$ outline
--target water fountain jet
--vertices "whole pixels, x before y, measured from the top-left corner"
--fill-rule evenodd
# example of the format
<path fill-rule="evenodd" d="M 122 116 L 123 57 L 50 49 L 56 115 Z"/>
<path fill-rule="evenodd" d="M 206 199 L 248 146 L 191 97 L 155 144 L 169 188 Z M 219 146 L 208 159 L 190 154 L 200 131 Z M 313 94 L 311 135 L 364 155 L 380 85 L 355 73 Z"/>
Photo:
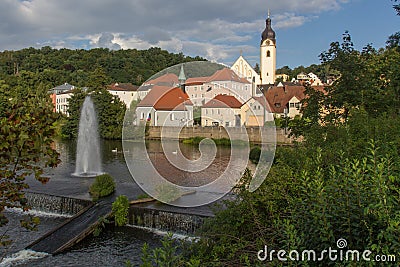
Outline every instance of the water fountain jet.
<path fill-rule="evenodd" d="M 87 96 L 82 106 L 79 124 L 78 140 L 77 145 L 76 161 L 76 165 L 75 172 L 71 175 L 79 177 L 94 177 L 103 174 L 101 160 L 97 118 L 95 108 L 93 102 L 89 96 Z"/>

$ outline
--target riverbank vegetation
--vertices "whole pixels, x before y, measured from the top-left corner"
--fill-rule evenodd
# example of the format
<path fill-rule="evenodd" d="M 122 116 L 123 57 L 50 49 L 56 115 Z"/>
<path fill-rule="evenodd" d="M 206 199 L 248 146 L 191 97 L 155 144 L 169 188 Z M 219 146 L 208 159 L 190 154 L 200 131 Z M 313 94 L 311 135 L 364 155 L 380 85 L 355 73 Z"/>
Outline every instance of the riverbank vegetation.
<path fill-rule="evenodd" d="M 115 190 L 115 184 L 114 180 L 111 175 L 107 174 L 103 174 L 96 176 L 94 181 L 91 185 L 89 189 L 89 192 L 92 197 L 94 201 L 96 201 L 100 198 L 111 195 Z"/>
<path fill-rule="evenodd" d="M 124 195 L 119 195 L 116 199 L 112 204 L 112 212 L 114 219 L 115 225 L 118 226 L 123 226 L 127 224 L 128 223 L 129 205 L 129 198 Z"/>
<path fill-rule="evenodd" d="M 291 133 L 297 137 L 302 135 L 303 141 L 292 147 L 278 147 L 273 166 L 260 188 L 252 193 L 247 190 L 252 175 L 248 170 L 236 188 L 237 198 L 225 201 L 221 207 L 216 207 L 216 216 L 207 220 L 197 234 L 201 240 L 189 245 L 182 244 L 178 266 L 189 266 L 194 262 L 199 266 L 303 266 L 375 266 L 374 256 L 383 255 L 397 262 L 385 262 L 389 266 L 397 266 L 400 259 L 400 55 L 399 38 L 394 35 L 390 37 L 385 48 L 377 50 L 368 45 L 361 51 L 354 50 L 350 35 L 346 31 L 341 42 L 333 42 L 328 51 L 321 54 L 322 65 L 340 73 L 340 78 L 324 92 L 317 92 L 307 87 L 308 97 L 303 102 L 302 117 L 290 122 Z M 357 260 L 357 254 L 333 261 L 326 255 L 321 254 L 329 248 L 339 251 L 372 251 L 368 256 L 372 261 Z M 287 262 L 281 261 L 278 256 L 280 249 L 286 253 L 279 256 L 286 258 Z M 302 255 L 302 251 L 310 250 L 318 253 Z"/>

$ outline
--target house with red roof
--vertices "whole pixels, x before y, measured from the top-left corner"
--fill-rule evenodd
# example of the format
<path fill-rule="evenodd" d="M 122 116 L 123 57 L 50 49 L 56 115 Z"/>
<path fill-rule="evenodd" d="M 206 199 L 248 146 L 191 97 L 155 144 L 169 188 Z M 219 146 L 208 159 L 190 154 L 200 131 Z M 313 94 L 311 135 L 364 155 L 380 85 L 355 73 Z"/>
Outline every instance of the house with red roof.
<path fill-rule="evenodd" d="M 241 111 L 242 103 L 235 97 L 231 95 L 219 94 L 209 101 L 202 106 L 201 111 L 201 126 L 214 126 L 235 127 L 239 127 L 241 124 Z"/>
<path fill-rule="evenodd" d="M 234 71 L 228 68 L 224 68 L 217 71 L 212 75 L 208 77 L 196 77 L 188 78 L 185 83 L 185 90 L 188 95 L 195 106 L 201 106 L 212 99 L 218 95 L 228 95 L 233 96 L 237 99 L 242 103 L 246 101 L 254 95 L 254 89 L 251 83 L 247 79 L 239 77 Z"/>
<path fill-rule="evenodd" d="M 153 88 L 155 86 L 162 86 L 166 87 L 171 88 L 179 86 L 179 80 L 177 75 L 173 73 L 166 73 L 157 77 L 153 77 L 145 82 L 137 89 L 138 95 L 138 100 L 143 100 L 146 96 Z"/>
<path fill-rule="evenodd" d="M 265 97 L 268 102 L 272 112 L 274 113 L 275 117 L 286 117 L 293 118 L 297 116 L 301 116 L 301 101 L 307 97 L 305 93 L 305 87 L 301 85 L 294 85 L 286 84 L 282 86 L 273 86 L 266 88 L 265 87 L 263 91 Z M 325 92 L 324 86 L 313 86 L 312 88 L 318 91 Z"/>
<path fill-rule="evenodd" d="M 139 102 L 136 109 L 136 116 L 138 123 L 149 123 L 150 126 L 193 126 L 193 104 L 186 93 L 179 87 L 172 87 L 155 85 L 144 98 L 144 99 Z"/>
<path fill-rule="evenodd" d="M 266 122 L 272 122 L 274 119 L 274 115 L 270 106 L 268 102 L 263 95 L 256 97 L 252 97 L 242 105 L 241 110 L 241 124 L 247 127 L 263 127 Z"/>

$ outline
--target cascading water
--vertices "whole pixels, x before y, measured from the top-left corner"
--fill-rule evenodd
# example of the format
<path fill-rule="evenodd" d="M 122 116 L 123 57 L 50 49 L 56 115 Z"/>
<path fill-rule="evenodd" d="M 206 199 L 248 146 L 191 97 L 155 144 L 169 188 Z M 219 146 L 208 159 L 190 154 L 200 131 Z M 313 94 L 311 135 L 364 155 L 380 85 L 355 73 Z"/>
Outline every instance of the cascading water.
<path fill-rule="evenodd" d="M 87 96 L 83 104 L 80 117 L 78 139 L 77 145 L 76 164 L 75 172 L 71 175 L 81 177 L 94 177 L 103 174 L 101 160 L 97 118 L 93 102 L 89 96 Z"/>

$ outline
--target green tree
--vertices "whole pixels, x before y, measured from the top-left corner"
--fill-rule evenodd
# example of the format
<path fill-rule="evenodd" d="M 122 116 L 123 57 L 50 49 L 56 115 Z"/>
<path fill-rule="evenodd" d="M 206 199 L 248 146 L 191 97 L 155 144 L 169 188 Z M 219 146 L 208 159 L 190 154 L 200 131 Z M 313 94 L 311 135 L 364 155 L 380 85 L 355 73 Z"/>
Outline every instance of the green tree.
<path fill-rule="evenodd" d="M 400 50 L 400 32 L 396 32 L 390 36 L 386 42 L 387 48 L 392 48 Z"/>
<path fill-rule="evenodd" d="M 397 13 L 398 16 L 400 16 L 400 4 L 394 4 L 393 7 Z M 399 1 L 397 0 L 391 0 L 396 3 L 397 2 Z"/>
<path fill-rule="evenodd" d="M 10 87 L 2 81 L 0 81 L 0 178 L 0 226 L 5 225 L 8 221 L 3 213 L 6 207 L 16 207 L 21 208 L 25 211 L 30 208 L 24 195 L 24 190 L 29 187 L 25 180 L 27 176 L 32 175 L 40 182 L 45 183 L 49 180 L 44 174 L 44 167 L 55 167 L 59 162 L 58 154 L 53 148 L 53 138 L 55 134 L 55 123 L 58 118 L 57 114 L 53 113 L 53 106 L 47 94 L 43 91 L 38 93 L 34 89 L 27 87 Z M 20 223 L 27 227 L 32 228 L 39 221 L 35 220 L 25 220 Z"/>
<path fill-rule="evenodd" d="M 82 89 L 76 88 L 73 92 L 72 96 L 68 100 L 68 112 L 69 116 L 66 118 L 65 122 L 62 127 L 62 136 L 65 138 L 69 139 L 76 138 L 78 134 L 78 131 L 80 115 L 81 108 L 87 94 Z"/>
<path fill-rule="evenodd" d="M 95 104 L 98 118 L 99 122 L 99 132 L 101 137 L 107 139 L 121 139 L 122 133 L 123 124 L 126 108 L 125 104 L 116 96 L 112 95 L 105 89 L 97 89 L 90 93 Z"/>

